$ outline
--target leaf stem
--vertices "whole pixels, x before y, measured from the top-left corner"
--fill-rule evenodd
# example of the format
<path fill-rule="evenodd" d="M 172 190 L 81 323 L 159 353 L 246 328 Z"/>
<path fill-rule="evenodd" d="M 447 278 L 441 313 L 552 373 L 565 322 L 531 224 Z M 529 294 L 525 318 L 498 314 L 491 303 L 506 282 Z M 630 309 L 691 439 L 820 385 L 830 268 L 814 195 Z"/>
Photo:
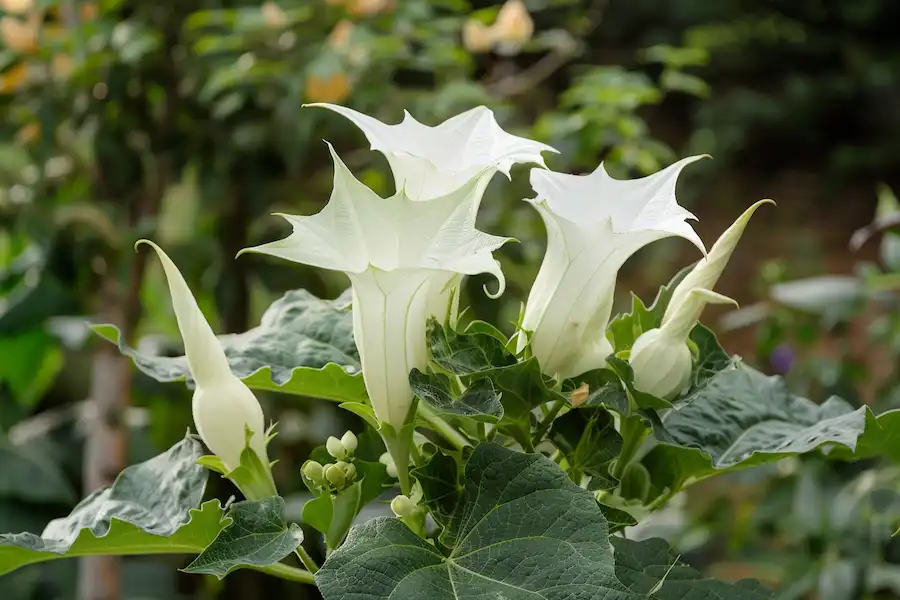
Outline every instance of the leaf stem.
<path fill-rule="evenodd" d="M 303 547 L 302 544 L 295 549 L 296 554 L 308 571 L 314 574 L 319 570 L 318 566 L 312 558 Z"/>
<path fill-rule="evenodd" d="M 539 444 L 551 427 L 554 421 L 562 409 L 567 403 L 566 398 L 560 397 L 552 405 L 534 434 L 532 440 L 533 445 Z"/>
<path fill-rule="evenodd" d="M 307 584 L 311 585 L 315 585 L 315 580 L 314 576 L 311 572 L 281 563 L 276 563 L 265 567 L 249 567 L 258 571 L 283 579 Z"/>
<path fill-rule="evenodd" d="M 632 415 L 622 419 L 620 434 L 623 440 L 621 452 L 615 462 L 611 475 L 616 479 L 620 479 L 627 467 L 632 461 L 649 433 L 641 417 Z"/>
<path fill-rule="evenodd" d="M 462 450 L 466 447 L 471 446 L 470 442 L 455 428 L 434 412 L 432 408 L 422 401 L 418 405 L 419 414 L 430 427 L 440 434 L 458 450 Z"/>

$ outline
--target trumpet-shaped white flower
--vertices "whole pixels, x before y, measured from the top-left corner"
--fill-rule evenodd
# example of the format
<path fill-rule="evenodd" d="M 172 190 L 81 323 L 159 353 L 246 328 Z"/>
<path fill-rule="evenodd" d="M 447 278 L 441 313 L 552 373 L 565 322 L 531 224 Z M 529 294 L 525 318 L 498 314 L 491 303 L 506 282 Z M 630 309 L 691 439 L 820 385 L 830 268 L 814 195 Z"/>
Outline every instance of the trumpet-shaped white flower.
<path fill-rule="evenodd" d="M 642 333 L 635 342 L 631 350 L 629 360 L 634 372 L 634 382 L 637 389 L 664 398 L 670 398 L 678 394 L 688 383 L 692 369 L 692 357 L 687 343 L 690 333 L 708 303 L 737 303 L 730 298 L 712 291 L 729 260 L 750 218 L 759 207 L 772 200 L 762 200 L 749 208 L 721 235 L 709 252 L 676 287 L 664 314 L 660 327 Z"/>
<path fill-rule="evenodd" d="M 510 168 L 516 163 L 535 163 L 545 166 L 541 153 L 545 151 L 558 152 L 551 146 L 507 133 L 499 126 L 490 108 L 479 106 L 453 117 L 434 127 L 424 125 L 404 111 L 404 120 L 398 124 L 390 125 L 346 107 L 324 103 L 316 103 L 306 105 L 327 108 L 342 115 L 359 127 L 370 141 L 372 149 L 382 152 L 388 160 L 395 179 L 396 191 L 403 190 L 411 200 L 427 200 L 448 194 L 487 170 L 490 174 L 499 171 L 509 177 Z M 476 209 L 490 176 L 480 180 L 472 201 Z"/>
<path fill-rule="evenodd" d="M 378 418 L 398 429 L 406 420 L 413 397 L 407 376 L 413 368 L 424 369 L 427 359 L 425 331 L 427 319 L 433 315 L 444 321 L 449 313 L 450 287 L 459 274 L 491 273 L 499 282 L 498 296 L 504 290 L 505 279 L 491 252 L 509 239 L 475 231 L 472 199 L 488 173 L 479 173 L 450 194 L 424 202 L 414 202 L 402 191 L 387 199 L 381 198 L 357 180 L 331 148 L 335 166 L 334 188 L 329 202 L 321 212 L 311 216 L 281 215 L 293 225 L 293 233 L 286 239 L 243 250 L 266 254 L 304 264 L 347 273 L 352 284 L 354 335 L 361 358 L 364 379 L 372 405 Z"/>
<path fill-rule="evenodd" d="M 703 251 L 703 243 L 685 220 L 694 216 L 675 201 L 675 186 L 678 175 L 685 166 L 701 158 L 694 156 L 680 161 L 653 175 L 633 180 L 616 180 L 608 175 L 602 164 L 592 174 L 580 176 L 535 169 L 531 171 L 531 184 L 538 196 L 529 200 L 542 216 L 548 233 L 548 249 L 527 301 L 519 338 L 519 351 L 523 350 L 530 335 L 531 349 L 545 373 L 567 378 L 604 366 L 612 348 L 605 335 L 613 303 L 615 282 L 619 268 L 634 252 L 653 241 L 672 236 L 687 238 Z"/>
<path fill-rule="evenodd" d="M 172 304 L 183 340 L 187 361 L 196 386 L 192 402 L 193 420 L 200 436 L 209 449 L 218 457 L 229 472 L 240 465 L 241 454 L 246 446 L 246 428 L 251 430 L 250 448 L 256 452 L 264 469 L 268 470 L 264 416 L 261 406 L 252 392 L 230 369 L 224 351 L 177 267 L 159 246 L 149 240 L 140 240 L 138 244 L 144 243 L 152 247 L 161 261 L 168 283 Z"/>

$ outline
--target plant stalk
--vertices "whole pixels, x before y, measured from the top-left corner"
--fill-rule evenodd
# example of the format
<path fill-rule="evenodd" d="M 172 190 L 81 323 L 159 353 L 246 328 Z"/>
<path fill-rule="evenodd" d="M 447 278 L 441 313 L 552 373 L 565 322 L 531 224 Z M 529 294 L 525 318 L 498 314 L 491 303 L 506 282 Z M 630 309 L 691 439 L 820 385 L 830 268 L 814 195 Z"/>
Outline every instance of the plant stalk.
<path fill-rule="evenodd" d="M 261 572 L 283 579 L 311 585 L 315 585 L 315 580 L 314 576 L 311 572 L 281 563 L 277 563 L 264 567 L 249 567 Z"/>
<path fill-rule="evenodd" d="M 467 438 L 433 411 L 427 404 L 420 402 L 418 406 L 419 415 L 427 422 L 430 427 L 440 434 L 459 451 L 471 445 Z"/>

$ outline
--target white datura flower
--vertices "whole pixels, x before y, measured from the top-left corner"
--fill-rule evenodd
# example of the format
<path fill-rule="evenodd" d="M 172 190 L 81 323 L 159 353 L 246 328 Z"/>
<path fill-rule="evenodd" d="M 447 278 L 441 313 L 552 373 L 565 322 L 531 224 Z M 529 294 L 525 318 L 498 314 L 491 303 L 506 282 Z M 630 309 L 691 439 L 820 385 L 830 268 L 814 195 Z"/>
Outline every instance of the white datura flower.
<path fill-rule="evenodd" d="M 675 188 L 677 177 L 684 167 L 703 157 L 693 156 L 682 160 L 653 175 L 633 180 L 616 180 L 609 176 L 602 164 L 589 175 L 571 175 L 536 169 L 531 170 L 531 185 L 538 196 L 528 200 L 540 213 L 548 233 L 548 247 L 537 277 L 527 300 L 518 341 L 520 352 L 530 342 L 532 352 L 546 374 L 563 378 L 573 377 L 590 370 L 604 367 L 612 348 L 606 336 L 614 298 L 614 290 L 617 273 L 626 260 L 640 248 L 654 241 L 671 236 L 680 236 L 692 242 L 703 251 L 702 241 L 685 220 L 696 217 L 676 203 Z"/>
<path fill-rule="evenodd" d="M 269 464 L 267 456 L 264 416 L 261 406 L 251 390 L 231 371 L 224 351 L 177 267 L 159 246 L 149 240 L 141 240 L 137 244 L 147 244 L 155 250 L 162 264 L 168 283 L 173 308 L 182 338 L 189 368 L 196 385 L 192 402 L 193 419 L 199 435 L 206 445 L 222 462 L 228 472 L 240 466 L 241 454 L 246 446 L 246 428 L 253 432 L 248 446 L 258 455 L 264 469 L 268 472 Z"/>
<path fill-rule="evenodd" d="M 293 232 L 288 238 L 241 251 L 262 253 L 304 264 L 347 273 L 351 281 L 355 341 L 361 357 L 363 374 L 369 397 L 377 417 L 398 430 L 406 421 L 414 397 L 407 378 L 413 368 L 424 369 L 427 361 L 426 322 L 431 315 L 445 322 L 451 309 L 448 288 L 459 275 L 489 273 L 499 281 L 498 297 L 505 287 L 503 275 L 491 252 L 510 239 L 486 234 L 475 230 L 472 198 L 488 173 L 478 172 L 459 188 L 444 196 L 421 202 L 412 201 L 403 190 L 388 198 L 382 198 L 358 181 L 329 146 L 335 164 L 334 187 L 329 203 L 317 214 L 310 216 L 281 215 L 293 226 Z"/>
<path fill-rule="evenodd" d="M 682 391 L 689 382 L 692 369 L 692 358 L 688 343 L 690 333 L 700 317 L 705 306 L 710 303 L 737 303 L 732 299 L 713 291 L 739 240 L 753 213 L 762 205 L 773 201 L 762 200 L 749 207 L 720 237 L 707 254 L 676 287 L 664 314 L 660 327 L 643 332 L 635 342 L 630 352 L 629 361 L 634 372 L 634 384 L 637 389 L 668 400 Z"/>
<path fill-rule="evenodd" d="M 507 133 L 499 125 L 490 109 L 480 106 L 455 116 L 434 127 L 422 124 L 404 110 L 404 121 L 392 125 L 386 124 L 372 117 L 343 106 L 324 103 L 313 103 L 306 106 L 327 108 L 344 116 L 362 130 L 371 144 L 371 149 L 382 152 L 387 159 L 394 176 L 397 191 L 403 190 L 411 200 L 426 200 L 447 195 L 471 180 L 475 176 L 488 170 L 488 176 L 481 179 L 472 199 L 476 210 L 485 188 L 497 170 L 509 177 L 511 166 L 520 163 L 534 163 L 545 166 L 541 153 L 545 151 L 558 152 L 551 146 Z"/>

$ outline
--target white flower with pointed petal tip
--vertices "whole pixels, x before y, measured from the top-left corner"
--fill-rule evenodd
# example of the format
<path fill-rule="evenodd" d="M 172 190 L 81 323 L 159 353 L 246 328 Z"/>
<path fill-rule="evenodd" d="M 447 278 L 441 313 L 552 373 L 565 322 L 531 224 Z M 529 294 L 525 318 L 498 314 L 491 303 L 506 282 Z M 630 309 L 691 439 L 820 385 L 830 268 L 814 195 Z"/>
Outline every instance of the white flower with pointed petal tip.
<path fill-rule="evenodd" d="M 224 351 L 177 267 L 159 246 L 149 240 L 140 240 L 138 244 L 148 244 L 156 252 L 162 264 L 168 283 L 172 304 L 183 340 L 187 361 L 196 386 L 192 402 L 193 419 L 199 434 L 209 449 L 220 459 L 229 471 L 240 466 L 240 456 L 246 445 L 245 430 L 249 427 L 253 434 L 249 445 L 256 453 L 265 469 L 269 466 L 266 447 L 266 435 L 262 408 L 250 389 L 231 372 Z"/>
<path fill-rule="evenodd" d="M 709 252 L 676 287 L 664 314 L 660 327 L 642 333 L 634 343 L 629 358 L 634 374 L 634 384 L 637 389 L 667 400 L 681 392 L 689 381 L 692 369 L 691 353 L 687 342 L 691 331 L 708 303 L 737 303 L 732 299 L 712 291 L 729 260 L 751 216 L 763 204 L 774 203 L 770 200 L 762 200 L 747 209 L 720 237 Z"/>
<path fill-rule="evenodd" d="M 374 118 L 346 107 L 324 103 L 313 103 L 304 106 L 327 108 L 346 117 L 361 129 L 371 143 L 371 149 L 382 152 L 388 160 L 395 179 L 396 191 L 403 189 L 412 200 L 427 200 L 448 194 L 472 179 L 476 175 L 488 170 L 490 174 L 499 171 L 510 177 L 510 168 L 516 163 L 535 163 L 545 166 L 541 153 L 545 151 L 557 152 L 554 148 L 542 143 L 509 134 L 500 127 L 490 109 L 480 106 L 453 117 L 434 127 L 422 124 L 404 110 L 404 120 L 398 124 L 388 125 Z M 485 176 L 473 197 L 476 210 L 490 178 Z"/>
<path fill-rule="evenodd" d="M 538 196 L 529 200 L 541 215 L 548 232 L 548 248 L 537 277 L 528 298 L 521 326 L 519 342 L 519 351 L 523 350 L 530 337 L 531 349 L 546 374 L 567 378 L 604 366 L 612 348 L 605 335 L 612 307 L 615 282 L 619 268 L 634 252 L 653 241 L 672 236 L 687 238 L 703 251 L 703 243 L 685 220 L 695 216 L 677 204 L 674 191 L 677 178 L 683 167 L 703 157 L 695 156 L 680 161 L 653 175 L 633 180 L 616 180 L 608 175 L 602 164 L 592 174 L 581 176 L 564 174 L 538 169 L 531 170 L 531 184 Z"/>
<path fill-rule="evenodd" d="M 499 281 L 498 297 L 505 287 L 505 279 L 491 252 L 510 239 L 486 234 L 475 230 L 471 199 L 488 175 L 481 172 L 450 194 L 424 202 L 414 202 L 402 191 L 387 199 L 381 198 L 354 177 L 329 145 L 335 165 L 334 187 L 329 203 L 317 214 L 310 216 L 281 215 L 293 225 L 293 232 L 288 238 L 241 251 L 267 254 L 295 262 L 347 273 L 352 284 L 354 332 L 368 394 L 377 417 L 398 429 L 405 423 L 414 396 L 407 379 L 412 368 L 424 369 L 427 360 L 426 323 L 430 315 L 446 320 L 452 291 L 449 286 L 461 274 L 491 273 Z"/>

